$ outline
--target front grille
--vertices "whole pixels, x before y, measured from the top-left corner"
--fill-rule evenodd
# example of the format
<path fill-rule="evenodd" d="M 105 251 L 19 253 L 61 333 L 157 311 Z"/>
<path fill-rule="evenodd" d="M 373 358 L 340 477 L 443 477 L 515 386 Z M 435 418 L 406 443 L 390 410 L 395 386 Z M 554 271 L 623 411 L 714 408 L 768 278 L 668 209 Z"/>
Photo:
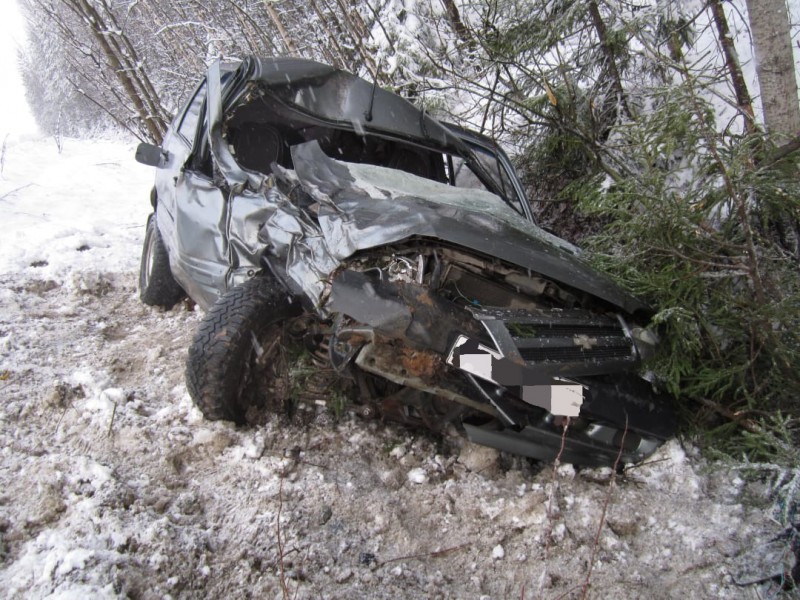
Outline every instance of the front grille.
<path fill-rule="evenodd" d="M 544 374 L 555 375 L 587 375 L 627 370 L 638 363 L 638 355 L 624 323 L 619 317 L 593 313 L 582 310 L 542 309 L 532 310 L 512 310 L 492 308 L 471 311 L 484 325 L 501 353 L 511 360 L 524 361 L 526 365 Z"/>
<path fill-rule="evenodd" d="M 604 348 L 598 348 L 587 351 L 580 348 L 565 348 L 561 348 L 543 349 L 542 348 L 532 349 L 520 349 L 520 354 L 526 362 L 545 362 L 547 361 L 566 362 L 611 359 L 626 359 L 630 357 L 631 353 L 630 347 Z"/>

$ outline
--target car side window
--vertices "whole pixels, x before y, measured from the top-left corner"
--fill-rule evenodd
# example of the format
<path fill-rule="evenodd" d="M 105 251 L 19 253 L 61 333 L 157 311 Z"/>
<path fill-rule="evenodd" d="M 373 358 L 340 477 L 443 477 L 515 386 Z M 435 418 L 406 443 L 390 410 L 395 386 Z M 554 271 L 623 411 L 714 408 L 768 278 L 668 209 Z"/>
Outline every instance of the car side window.
<path fill-rule="evenodd" d="M 456 188 L 457 187 L 473 189 L 477 189 L 485 191 L 489 191 L 486 187 L 469 167 L 464 159 L 460 157 L 453 157 L 454 179 Z"/>
<path fill-rule="evenodd" d="M 495 175 L 499 187 L 506 191 L 506 202 L 513 210 L 521 215 L 526 216 L 506 172 L 502 168 L 497 158 L 483 152 L 476 151 L 476 156 L 483 166 L 491 175 Z M 481 190 L 496 193 L 494 190 L 489 189 L 463 158 L 453 155 L 452 160 L 453 173 L 450 179 L 456 187 Z"/>
<path fill-rule="evenodd" d="M 184 113 L 178 129 L 179 134 L 188 141 L 190 145 L 193 143 L 201 110 L 205 96 L 206 83 L 205 78 L 200 84 L 196 90 Z"/>

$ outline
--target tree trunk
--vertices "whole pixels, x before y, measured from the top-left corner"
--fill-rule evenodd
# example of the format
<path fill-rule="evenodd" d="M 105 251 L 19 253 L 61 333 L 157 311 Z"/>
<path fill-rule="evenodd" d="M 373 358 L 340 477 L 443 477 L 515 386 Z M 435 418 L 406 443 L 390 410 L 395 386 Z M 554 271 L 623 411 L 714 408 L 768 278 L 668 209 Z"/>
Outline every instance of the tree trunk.
<path fill-rule="evenodd" d="M 338 32 L 333 30 L 329 24 L 328 20 L 320 8 L 316 0 L 309 0 L 310 4 L 320 20 L 322 27 L 327 34 L 333 48 L 338 56 L 337 61 L 331 63 L 341 68 L 347 68 L 347 58 L 345 53 L 337 40 Z"/>
<path fill-rule="evenodd" d="M 363 21 L 357 11 L 348 9 L 344 0 L 336 0 L 342 14 L 346 28 L 352 40 L 356 50 L 360 56 L 363 64 L 370 73 L 373 79 L 377 80 L 381 74 L 376 63 L 371 54 L 366 48 L 362 40 L 365 40 L 369 34 Z"/>
<path fill-rule="evenodd" d="M 711 0 L 710 5 L 716 26 L 721 46 L 725 57 L 726 67 L 729 73 L 737 100 L 737 105 L 745 118 L 744 125 L 746 133 L 753 133 L 755 129 L 752 101 L 741 68 L 737 53 L 730 32 L 727 20 L 721 0 Z"/>
<path fill-rule="evenodd" d="M 107 35 L 111 30 L 100 14 L 88 0 L 65 0 L 65 4 L 83 18 L 93 36 L 98 43 L 109 66 L 135 108 L 136 113 L 143 123 L 151 140 L 156 143 L 161 143 L 166 126 L 165 120 L 161 115 L 159 100 L 147 96 L 147 92 L 140 80 L 134 78 L 137 74 L 118 46 L 112 42 L 112 35 Z"/>
<path fill-rule="evenodd" d="M 264 0 L 263 4 L 271 20 L 277 29 L 282 40 L 289 54 L 296 56 L 300 56 L 298 49 L 291 36 L 287 31 L 278 13 L 269 0 Z"/>
<path fill-rule="evenodd" d="M 441 0 L 446 10 L 448 20 L 455 33 L 461 41 L 467 44 L 472 49 L 475 43 L 469 30 L 462 21 L 457 5 L 455 4 L 455 0 Z"/>
<path fill-rule="evenodd" d="M 616 97 L 616 102 L 623 115 L 631 120 L 633 116 L 628 105 L 626 95 L 622 85 L 620 74 L 616 62 L 616 57 L 613 49 L 609 41 L 607 28 L 601 14 L 596 0 L 591 0 L 588 4 L 589 12 L 600 43 L 610 78 L 611 87 Z"/>
<path fill-rule="evenodd" d="M 766 127 L 776 144 L 780 145 L 800 132 L 800 108 L 793 56 L 789 17 L 785 0 L 747 0 L 747 5 L 755 53 L 756 66 Z"/>

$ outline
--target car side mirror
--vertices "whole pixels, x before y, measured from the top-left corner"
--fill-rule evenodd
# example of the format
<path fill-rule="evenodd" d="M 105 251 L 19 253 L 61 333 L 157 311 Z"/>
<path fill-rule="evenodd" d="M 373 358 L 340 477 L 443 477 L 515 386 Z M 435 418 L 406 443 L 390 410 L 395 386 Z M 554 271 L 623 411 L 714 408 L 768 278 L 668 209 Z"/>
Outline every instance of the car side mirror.
<path fill-rule="evenodd" d="M 161 147 L 147 143 L 140 143 L 136 149 L 135 158 L 136 161 L 149 166 L 160 168 L 166 165 L 168 154 Z"/>

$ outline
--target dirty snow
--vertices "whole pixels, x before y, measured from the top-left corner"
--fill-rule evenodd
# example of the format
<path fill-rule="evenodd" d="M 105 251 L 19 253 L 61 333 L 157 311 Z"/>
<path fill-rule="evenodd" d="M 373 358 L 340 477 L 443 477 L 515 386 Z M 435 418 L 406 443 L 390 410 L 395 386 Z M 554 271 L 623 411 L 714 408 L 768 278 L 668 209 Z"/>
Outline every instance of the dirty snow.
<path fill-rule="evenodd" d="M 0 198 L 4 227 L 0 243 L 0 589 L 7 598 L 342 598 L 580 598 L 591 558 L 595 554 L 588 595 L 597 598 L 751 598 L 776 592 L 775 588 L 735 585 L 737 559 L 769 542 L 778 530 L 763 509 L 761 491 L 720 466 L 706 463 L 675 440 L 610 486 L 611 471 L 542 466 L 449 438 L 441 440 L 348 415 L 337 423 L 322 407 L 304 412 L 292 422 L 276 415 L 255 429 L 204 421 L 189 399 L 183 381 L 183 357 L 201 315 L 184 305 L 166 313 L 139 304 L 135 282 L 153 172 L 135 163 L 131 144 L 66 140 L 61 155 L 51 140 L 19 142 L 7 149 Z M 607 497 L 609 501 L 604 527 L 598 531 Z"/>

